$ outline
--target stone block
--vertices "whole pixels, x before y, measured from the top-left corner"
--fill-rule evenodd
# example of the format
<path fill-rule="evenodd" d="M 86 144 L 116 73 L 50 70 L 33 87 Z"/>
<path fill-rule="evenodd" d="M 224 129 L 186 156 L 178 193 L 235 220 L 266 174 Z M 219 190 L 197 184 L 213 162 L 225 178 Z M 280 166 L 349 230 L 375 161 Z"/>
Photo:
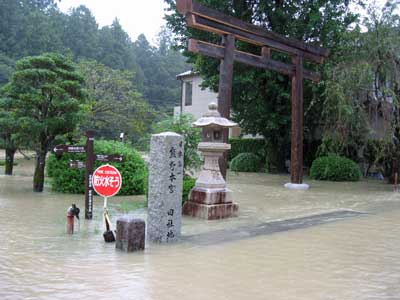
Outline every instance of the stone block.
<path fill-rule="evenodd" d="M 122 217 L 117 220 L 116 241 L 116 248 L 128 252 L 132 252 L 146 249 L 145 248 L 145 222 L 144 220 L 126 217 Z"/>
<path fill-rule="evenodd" d="M 211 204 L 203 204 L 190 201 L 187 201 L 183 207 L 183 211 L 184 215 L 205 219 L 209 220 L 213 220 L 232 217 L 236 217 L 238 214 L 238 205 L 235 203 L 228 203 L 209 205 Z"/>
<path fill-rule="evenodd" d="M 203 204 L 215 204 L 232 203 L 232 193 L 229 189 L 225 188 L 219 189 L 213 189 L 198 187 L 194 187 L 191 191 L 189 197 L 190 201 Z"/>

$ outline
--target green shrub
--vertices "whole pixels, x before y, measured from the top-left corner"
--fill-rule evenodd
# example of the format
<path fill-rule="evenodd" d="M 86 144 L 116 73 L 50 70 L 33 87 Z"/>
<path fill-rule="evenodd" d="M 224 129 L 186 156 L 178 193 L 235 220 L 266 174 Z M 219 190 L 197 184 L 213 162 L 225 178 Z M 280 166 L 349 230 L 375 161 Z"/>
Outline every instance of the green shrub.
<path fill-rule="evenodd" d="M 124 162 L 114 162 L 108 163 L 114 166 L 120 171 L 123 181 L 121 189 L 118 195 L 139 195 L 144 194 L 147 181 L 148 172 L 144 161 L 138 153 L 128 145 L 118 142 L 113 141 L 97 140 L 94 145 L 94 150 L 96 154 L 120 154 L 124 156 Z M 69 166 L 69 160 L 85 160 L 85 154 L 63 154 L 61 158 L 57 159 L 54 154 L 51 154 L 47 162 L 47 175 L 51 178 L 51 182 L 53 190 L 64 193 L 84 193 L 85 169 L 71 169 Z M 95 168 L 106 163 L 95 161 Z"/>
<path fill-rule="evenodd" d="M 4 160 L 0 160 L 0 166 L 5 166 L 5 161 Z M 14 166 L 18 166 L 18 162 L 15 162 L 14 160 L 13 165 Z"/>
<path fill-rule="evenodd" d="M 252 153 L 242 153 L 233 158 L 231 162 L 230 167 L 232 171 L 241 172 L 256 172 L 260 171 L 262 165 L 261 164 L 261 159 L 256 154 Z"/>
<path fill-rule="evenodd" d="M 361 172 L 359 166 L 353 161 L 347 158 L 334 155 L 330 155 L 328 156 L 320 157 L 315 160 L 312 165 L 310 171 L 310 177 L 319 180 L 342 181 L 358 181 L 361 176 Z"/>
<path fill-rule="evenodd" d="M 266 153 L 265 154 L 266 143 L 264 139 L 235 138 L 231 138 L 230 137 L 229 142 L 231 145 L 231 149 L 229 153 L 229 158 L 227 159 L 231 160 L 237 156 L 242 153 L 251 153 L 255 154 L 260 157 L 261 161 L 265 161 Z"/>
<path fill-rule="evenodd" d="M 186 175 L 183 178 L 182 197 L 182 204 L 183 204 L 188 200 L 190 191 L 195 185 L 196 179 Z M 146 206 L 147 208 L 148 194 L 147 185 L 146 187 Z"/>
<path fill-rule="evenodd" d="M 191 190 L 195 185 L 196 179 L 185 175 L 183 179 L 183 188 L 182 199 L 182 203 L 186 202 L 188 200 L 189 194 Z"/>
<path fill-rule="evenodd" d="M 190 171 L 191 170 L 196 170 L 201 167 L 202 161 L 197 148 L 198 144 L 201 140 L 201 130 L 192 126 L 192 124 L 195 120 L 193 116 L 189 114 L 180 114 L 179 116 L 169 117 L 162 121 L 158 122 L 152 126 L 152 133 L 156 134 L 169 131 L 177 133 L 183 136 L 184 140 L 184 170 Z M 149 151 L 149 148 L 151 137 L 150 133 L 147 137 L 141 139 L 139 142 L 140 147 L 145 151 Z"/>

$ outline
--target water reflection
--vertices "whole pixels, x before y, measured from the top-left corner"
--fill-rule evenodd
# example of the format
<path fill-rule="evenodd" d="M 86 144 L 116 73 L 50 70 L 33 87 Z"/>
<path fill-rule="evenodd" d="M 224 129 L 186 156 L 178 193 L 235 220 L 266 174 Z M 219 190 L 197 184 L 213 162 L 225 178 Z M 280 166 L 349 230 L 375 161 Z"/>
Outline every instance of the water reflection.
<path fill-rule="evenodd" d="M 31 192 L 31 178 L 22 176 L 0 178 L 0 299 L 167 299 L 271 299 L 278 300 L 355 299 L 400 299 L 400 204 L 399 193 L 393 193 L 390 186 L 374 181 L 365 181 L 357 183 L 337 183 L 309 182 L 313 188 L 308 191 L 288 191 L 281 187 L 289 179 L 285 176 L 261 175 L 251 174 L 238 176 L 231 174 L 228 182 L 240 207 L 240 217 L 221 221 L 205 221 L 187 218 L 183 219 L 183 231 L 186 236 L 221 230 L 228 233 L 244 226 L 249 227 L 272 221 L 288 219 L 330 212 L 342 209 L 367 212 L 367 215 L 295 230 L 291 230 L 215 244 L 203 244 L 187 241 L 175 245 L 161 246 L 149 245 L 144 253 L 131 254 L 115 251 L 114 246 L 104 244 L 102 236 L 101 213 L 101 198 L 95 198 L 94 221 L 82 220 L 79 233 L 73 236 L 64 235 L 66 210 L 72 202 L 83 208 L 83 197 L 79 195 L 63 195 L 47 191 L 41 195 Z M 116 202 L 127 200 L 136 201 L 136 197 L 124 197 L 110 200 Z M 118 216 L 118 212 L 112 209 L 112 220 Z M 141 216 L 146 215 L 144 210 L 134 213 Z"/>

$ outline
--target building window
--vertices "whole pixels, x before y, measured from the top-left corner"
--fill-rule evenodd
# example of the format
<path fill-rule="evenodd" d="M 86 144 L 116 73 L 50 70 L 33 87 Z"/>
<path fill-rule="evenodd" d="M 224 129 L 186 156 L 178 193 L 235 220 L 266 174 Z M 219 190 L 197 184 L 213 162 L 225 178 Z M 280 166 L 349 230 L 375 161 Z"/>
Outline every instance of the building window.
<path fill-rule="evenodd" d="M 185 98 L 184 100 L 185 106 L 191 106 L 192 104 L 192 93 L 193 87 L 191 82 L 185 82 Z"/>

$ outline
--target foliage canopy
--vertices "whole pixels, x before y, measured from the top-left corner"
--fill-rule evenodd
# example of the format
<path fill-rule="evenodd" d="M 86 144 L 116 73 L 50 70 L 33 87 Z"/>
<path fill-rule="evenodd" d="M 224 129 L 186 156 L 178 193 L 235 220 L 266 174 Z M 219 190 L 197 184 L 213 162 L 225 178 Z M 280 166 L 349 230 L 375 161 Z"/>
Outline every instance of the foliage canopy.
<path fill-rule="evenodd" d="M 118 138 L 120 133 L 123 131 L 130 141 L 134 141 L 144 134 L 149 131 L 152 120 L 156 118 L 156 114 L 153 108 L 144 100 L 134 84 L 135 80 L 135 75 L 129 71 L 115 70 L 95 61 L 81 61 L 79 68 L 85 80 L 85 85 L 88 95 L 87 113 L 84 120 L 81 125 L 81 130 L 85 131 L 88 129 L 96 130 L 99 136 L 110 139 Z"/>

